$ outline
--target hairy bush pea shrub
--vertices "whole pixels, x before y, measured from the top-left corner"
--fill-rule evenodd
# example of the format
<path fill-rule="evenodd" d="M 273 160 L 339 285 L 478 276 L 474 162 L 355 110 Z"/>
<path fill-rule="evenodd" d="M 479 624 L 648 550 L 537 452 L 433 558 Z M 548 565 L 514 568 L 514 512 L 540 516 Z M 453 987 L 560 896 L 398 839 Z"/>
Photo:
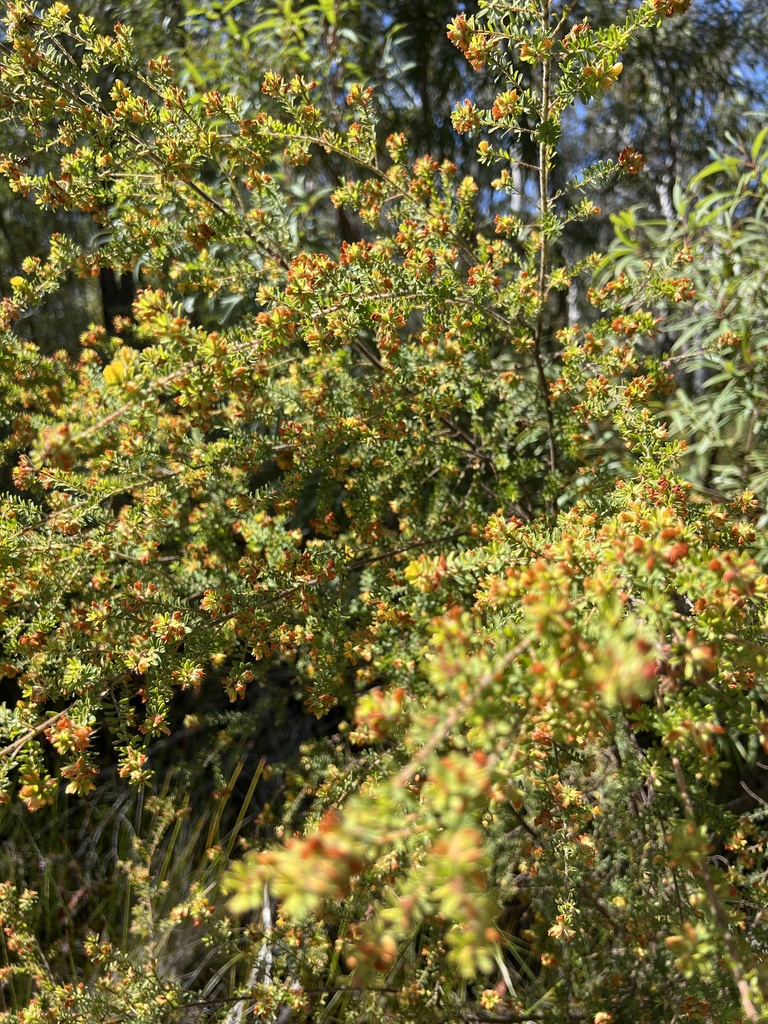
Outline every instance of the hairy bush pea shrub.
<path fill-rule="evenodd" d="M 672 308 L 693 298 L 692 275 L 672 266 L 631 288 L 620 274 L 589 289 L 595 316 L 572 324 L 559 300 L 601 265 L 597 255 L 572 263 L 561 243 L 566 226 L 594 216 L 593 190 L 642 172 L 643 156 L 629 147 L 557 187 L 553 182 L 566 112 L 615 88 L 631 39 L 688 8 L 688 1 L 644 0 L 613 23 L 593 24 L 551 0 L 489 0 L 451 20 L 447 33 L 474 71 L 495 84 L 491 105 L 469 98 L 452 113 L 454 129 L 477 140 L 476 160 L 496 174 L 488 210 L 468 169 L 424 155 L 412 162 L 405 136 L 379 137 L 374 92 L 353 84 L 342 116 L 330 124 L 310 79 L 268 72 L 258 107 L 221 92 L 180 87 L 168 58 L 144 64 L 123 24 L 108 36 L 58 2 L 44 11 L 9 4 L 1 51 L 0 106 L 4 120 L 24 130 L 24 144 L 0 163 L 11 190 L 47 208 L 83 211 L 99 225 L 98 245 L 53 235 L 47 261 L 28 259 L 3 304 L 3 455 L 13 474 L 0 515 L 3 675 L 15 695 L 1 712 L 3 794 L 43 817 L 69 795 L 96 803 L 112 767 L 151 804 L 149 818 L 138 808 L 120 921 L 106 919 L 56 971 L 32 926 L 36 896 L 10 883 L 2 887 L 4 1020 L 191 1020 L 203 1008 L 211 1020 L 442 1020 L 757 1021 L 764 1012 L 765 880 L 761 798 L 742 811 L 733 783 L 751 781 L 768 738 L 765 692 L 767 585 L 750 491 L 709 503 L 680 474 L 686 441 L 670 438 L 658 414 L 676 384 L 658 347 L 657 296 Z M 237 730 L 236 721 L 186 710 L 211 692 L 264 709 L 279 670 L 308 710 L 334 726 L 284 759 L 246 761 L 214 795 L 228 802 L 243 766 L 273 785 L 245 826 L 257 782 L 252 780 L 230 831 L 209 807 L 209 827 L 188 839 L 199 864 L 171 908 L 161 902 L 190 797 L 161 757 L 179 731 Z M 71 273 L 84 276 L 133 271 L 141 285 L 130 315 L 84 333 L 79 354 L 45 356 L 15 329 Z M 346 169 L 330 200 L 356 226 L 353 239 L 302 246 L 289 212 L 292 174 L 326 155 Z M 174 936 L 191 924 L 212 956 L 208 976 L 173 971 Z M 195 314 L 197 296 L 233 314 L 214 325 Z M 228 905 L 218 883 L 228 862 Z"/>

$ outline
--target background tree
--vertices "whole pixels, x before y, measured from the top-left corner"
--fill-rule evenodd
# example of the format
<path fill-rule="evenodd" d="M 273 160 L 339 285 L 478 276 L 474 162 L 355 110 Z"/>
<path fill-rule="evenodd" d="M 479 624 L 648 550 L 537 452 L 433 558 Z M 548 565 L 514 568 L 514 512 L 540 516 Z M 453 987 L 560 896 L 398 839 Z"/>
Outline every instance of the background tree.
<path fill-rule="evenodd" d="M 645 172 L 641 180 L 633 180 L 633 198 L 620 191 L 615 196 L 621 202 L 641 202 L 651 214 L 661 213 L 669 222 L 676 219 L 673 198 L 675 185 L 692 176 L 709 162 L 711 149 L 729 133 L 738 135 L 749 130 L 746 114 L 763 109 L 768 55 L 768 15 L 762 2 L 718 0 L 713 3 L 693 3 L 683 23 L 663 22 L 645 36 L 634 41 L 627 54 L 626 70 L 617 89 L 612 91 L 600 105 L 587 109 L 579 120 L 584 129 L 580 134 L 576 124 L 569 140 L 590 158 L 619 151 L 628 144 L 647 155 Z"/>

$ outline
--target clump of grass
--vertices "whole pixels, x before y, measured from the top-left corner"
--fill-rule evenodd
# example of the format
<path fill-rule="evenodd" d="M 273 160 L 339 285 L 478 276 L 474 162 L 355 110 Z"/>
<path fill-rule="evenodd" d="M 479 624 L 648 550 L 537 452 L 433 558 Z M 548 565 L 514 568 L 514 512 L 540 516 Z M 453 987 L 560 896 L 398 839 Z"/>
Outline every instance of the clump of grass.
<path fill-rule="evenodd" d="M 246 927 L 235 926 L 225 913 L 220 881 L 246 826 L 252 821 L 251 808 L 266 766 L 263 758 L 250 773 L 243 795 L 235 799 L 250 758 L 242 754 L 220 787 L 190 787 L 189 768 L 166 771 L 159 791 L 131 790 L 116 777 L 89 800 L 73 799 L 61 794 L 53 806 L 31 815 L 16 803 L 0 807 L 0 872 L 5 880 L 0 908 L 6 934 L 0 946 L 0 1022 L 45 1020 L 111 1022 L 126 1019 L 135 1024 L 189 1020 L 185 1004 L 208 1008 L 207 1020 L 220 1019 L 251 974 L 254 948 Z"/>

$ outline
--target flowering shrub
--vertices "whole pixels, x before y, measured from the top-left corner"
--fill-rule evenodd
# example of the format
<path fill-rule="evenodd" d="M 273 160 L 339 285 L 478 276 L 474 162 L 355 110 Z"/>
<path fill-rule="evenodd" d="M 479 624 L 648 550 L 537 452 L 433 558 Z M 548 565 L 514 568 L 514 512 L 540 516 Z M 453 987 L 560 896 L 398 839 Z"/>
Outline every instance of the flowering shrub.
<path fill-rule="evenodd" d="M 295 1015 L 487 1020 L 758 1021 L 766 985 L 762 803 L 740 814 L 733 780 L 750 782 L 768 735 L 764 672 L 767 580 L 756 545 L 752 494 L 711 505 L 699 499 L 678 473 L 685 442 L 670 440 L 656 413 L 676 384 L 655 352 L 657 295 L 672 306 L 692 299 L 692 279 L 677 268 L 655 276 L 643 305 L 625 276 L 592 287 L 593 323 L 566 323 L 557 300 L 600 262 L 567 263 L 558 243 L 566 224 L 595 214 L 589 189 L 642 171 L 643 155 L 630 147 L 556 190 L 552 178 L 566 110 L 615 86 L 629 40 L 688 5 L 645 0 L 617 24 L 595 27 L 546 0 L 486 1 L 475 18 L 458 13 L 447 33 L 474 69 L 499 84 L 489 108 L 468 99 L 452 114 L 456 131 L 477 134 L 477 159 L 497 171 L 492 226 L 478 232 L 477 183 L 453 164 L 423 156 L 410 165 L 403 136 L 377 137 L 374 94 L 360 85 L 348 92 L 345 124 L 327 124 L 312 81 L 267 74 L 260 110 L 244 109 L 236 95 L 188 95 L 163 57 L 143 66 L 122 24 L 107 37 L 58 2 L 41 14 L 21 3 L 8 6 L 0 94 L 3 116 L 26 129 L 29 154 L 7 154 L 0 165 L 12 190 L 50 208 L 80 209 L 108 229 L 99 247 L 53 236 L 48 261 L 28 260 L 3 305 L 3 453 L 14 474 L 1 516 L 3 676 L 19 695 L 3 709 L 2 793 L 41 813 L 61 796 L 98 794 L 106 754 L 121 777 L 151 793 L 159 746 L 179 728 L 183 698 L 217 691 L 247 706 L 286 665 L 308 711 L 335 722 L 333 737 L 301 749 L 274 802 L 260 812 L 252 852 L 230 866 L 231 915 L 259 913 L 239 934 L 198 879 L 167 913 L 168 929 L 191 924 L 236 949 L 249 968 L 209 1010 L 216 1020 Z M 7 979 L 31 973 L 37 990 L 16 1019 L 109 1019 L 111 984 L 150 1022 L 206 1002 L 148 961 L 135 968 L 110 933 L 83 953 L 105 965 L 95 989 L 51 977 L 27 922 L 35 897 L 8 886 L 2 891 Z M 45 358 L 13 329 L 69 273 L 96 275 L 104 268 L 140 271 L 142 286 L 131 315 L 83 334 L 80 355 Z M 292 172 L 325 152 L 348 168 L 331 201 L 357 225 L 356 240 L 303 250 L 292 233 L 283 189 Z M 210 329 L 182 306 L 196 296 L 241 300 L 233 322 Z M 140 879 L 147 916 L 153 901 L 151 856 Z M 43 151 L 58 169 L 39 174 Z"/>

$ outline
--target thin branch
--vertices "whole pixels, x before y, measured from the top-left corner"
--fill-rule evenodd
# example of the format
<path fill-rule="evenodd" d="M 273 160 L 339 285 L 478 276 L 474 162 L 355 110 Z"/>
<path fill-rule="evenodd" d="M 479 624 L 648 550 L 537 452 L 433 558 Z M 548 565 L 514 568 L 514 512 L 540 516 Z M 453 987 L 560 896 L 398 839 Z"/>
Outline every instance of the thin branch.
<path fill-rule="evenodd" d="M 544 1021 L 545 1017 L 529 1014 L 524 1014 L 523 1016 L 493 1015 L 489 1014 L 477 1015 L 470 1013 L 463 1013 L 461 1019 L 469 1024 L 527 1024 L 532 1021 Z"/>
<path fill-rule="evenodd" d="M 466 530 L 441 537 L 422 541 L 417 541 L 375 556 L 358 558 L 344 567 L 349 571 L 353 571 L 386 559 L 392 558 L 412 550 L 433 546 L 445 542 L 457 540 L 466 535 Z"/>
<path fill-rule="evenodd" d="M 488 670 L 469 691 L 465 697 L 455 705 L 434 731 L 427 741 L 405 767 L 393 778 L 392 783 L 396 789 L 401 789 L 409 783 L 412 777 L 423 763 L 443 741 L 451 730 L 478 697 L 496 681 L 500 672 L 522 655 L 533 643 L 533 637 L 524 637 L 513 650 L 508 652 L 494 668 Z"/>
<path fill-rule="evenodd" d="M 749 986 L 745 977 L 740 955 L 731 932 L 728 919 L 718 896 L 706 859 L 702 858 L 699 866 L 711 908 L 729 955 L 731 972 L 737 988 L 744 1013 L 748 1020 L 757 1024 L 758 1018 L 757 1012 L 749 994 Z M 690 823 L 695 825 L 696 821 L 692 802 L 682 770 L 681 763 L 677 757 L 671 757 L 686 816 Z"/>
<path fill-rule="evenodd" d="M 357 994 L 376 993 L 396 994 L 402 992 L 401 988 L 393 986 L 373 986 L 329 985 L 330 986 L 308 987 L 301 986 L 301 993 L 309 995 L 317 995 L 334 994 L 338 992 L 348 992 Z M 191 1007 L 202 1007 L 233 1003 L 237 1003 L 244 1000 L 243 994 L 234 996 L 214 996 L 185 1002 L 178 1007 L 184 1009 Z M 514 1021 L 516 1018 L 503 1018 L 508 1021 Z M 246 1002 L 250 1001 L 248 997 L 244 997 Z M 486 1018 L 489 1022 L 493 1018 Z M 527 1020 L 532 1018 L 520 1018 Z"/>
<path fill-rule="evenodd" d="M 0 751 L 0 759 L 15 757 L 22 748 L 46 730 L 54 725 L 72 710 L 71 706 L 44 720 L 7 746 Z"/>

